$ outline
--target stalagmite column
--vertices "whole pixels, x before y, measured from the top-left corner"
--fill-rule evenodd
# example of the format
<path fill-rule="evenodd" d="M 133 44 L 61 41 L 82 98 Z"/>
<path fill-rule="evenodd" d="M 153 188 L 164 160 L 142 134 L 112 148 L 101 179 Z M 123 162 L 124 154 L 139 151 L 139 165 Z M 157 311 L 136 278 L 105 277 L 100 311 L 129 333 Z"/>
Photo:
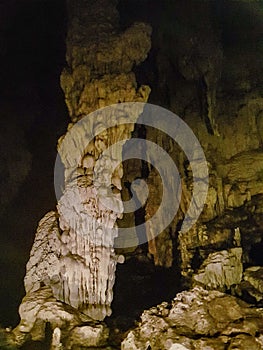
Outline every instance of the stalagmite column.
<path fill-rule="evenodd" d="M 121 200 L 121 180 L 123 172 L 121 165 L 116 168 L 116 160 L 113 155 L 102 155 L 102 152 L 110 146 L 130 136 L 134 126 L 129 124 L 107 129 L 107 120 L 103 119 L 105 115 L 99 113 L 95 125 L 86 118 L 85 123 L 74 125 L 90 113 L 102 107 L 121 102 L 146 102 L 150 91 L 148 86 L 137 87 L 136 78 L 132 71 L 133 67 L 146 59 L 150 46 L 151 27 L 142 23 L 135 24 L 124 32 L 120 32 L 115 0 L 79 0 L 68 2 L 69 19 L 67 41 L 67 66 L 61 74 L 61 84 L 72 122 L 69 126 L 68 131 L 58 142 L 58 152 L 65 169 L 65 187 L 57 205 L 57 211 L 46 215 L 40 223 L 27 267 L 25 282 L 26 292 L 30 293 L 37 290 L 44 285 L 50 287 L 55 298 L 72 306 L 95 320 L 102 320 L 111 313 L 110 305 L 113 297 L 112 293 L 115 277 L 115 269 L 118 258 L 113 249 L 114 240 L 117 236 L 116 219 L 121 216 L 120 211 L 115 211 L 105 207 L 105 201 L 115 199 Z M 91 142 L 86 144 L 86 138 L 99 128 L 104 131 L 98 134 Z M 108 188 L 113 188 L 113 195 L 108 197 Z M 95 167 L 100 157 L 100 166 Z M 111 171 L 114 175 L 109 178 Z"/>

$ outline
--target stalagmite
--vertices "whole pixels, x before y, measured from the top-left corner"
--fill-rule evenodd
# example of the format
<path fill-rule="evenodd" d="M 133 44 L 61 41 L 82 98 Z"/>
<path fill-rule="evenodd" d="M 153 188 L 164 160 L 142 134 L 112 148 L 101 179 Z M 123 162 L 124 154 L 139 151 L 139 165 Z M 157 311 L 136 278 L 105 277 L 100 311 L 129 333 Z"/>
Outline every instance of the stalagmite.
<path fill-rule="evenodd" d="M 60 350 L 62 349 L 62 345 L 60 341 L 61 339 L 61 330 L 57 327 L 56 327 L 53 332 L 52 339 L 51 347 L 50 350 Z"/>
<path fill-rule="evenodd" d="M 98 113 L 95 124 L 86 119 L 86 123 L 76 123 L 87 115 L 101 107 L 122 102 L 146 102 L 151 89 L 147 86 L 137 87 L 136 79 L 132 69 L 146 59 L 151 43 L 151 26 L 138 22 L 124 32 L 119 31 L 115 0 L 78 0 L 73 2 L 68 1 L 69 15 L 67 43 L 67 66 L 61 74 L 61 83 L 69 113 L 73 123 L 69 124 L 67 133 L 58 140 L 58 153 L 64 168 L 64 187 L 55 181 L 58 201 L 56 210 L 49 213 L 40 221 L 27 265 L 26 275 L 24 281 L 27 294 L 20 307 L 21 323 L 16 329 L 17 337 L 23 332 L 26 323 L 26 333 L 31 331 L 37 323 L 42 306 L 47 304 L 50 297 L 60 307 L 67 304 L 74 309 L 66 309 L 65 313 L 80 312 L 77 325 L 92 319 L 102 321 L 105 317 L 110 315 L 116 264 L 124 262 L 124 257 L 115 255 L 114 240 L 117 236 L 116 219 L 122 217 L 121 182 L 123 171 L 121 161 L 122 148 L 103 153 L 112 145 L 130 137 L 134 128 L 133 124 L 123 124 L 130 110 L 127 110 L 112 128 L 107 129 L 107 119 L 103 113 Z M 54 348 L 58 347 L 60 337 L 56 322 L 52 319 L 52 325 L 54 332 Z M 137 118 L 142 111 L 141 106 L 135 113 Z M 44 293 L 49 293 L 47 298 L 38 297 Z M 61 315 L 56 317 L 62 325 Z M 91 142 L 86 143 L 89 136 Z"/>

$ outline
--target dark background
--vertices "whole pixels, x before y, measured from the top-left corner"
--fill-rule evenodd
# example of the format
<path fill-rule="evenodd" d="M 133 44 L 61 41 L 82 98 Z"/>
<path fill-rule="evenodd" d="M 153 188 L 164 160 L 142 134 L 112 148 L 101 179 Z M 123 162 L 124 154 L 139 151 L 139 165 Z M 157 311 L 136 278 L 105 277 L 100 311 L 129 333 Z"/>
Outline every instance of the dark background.
<path fill-rule="evenodd" d="M 20 0 L 14 1 L 1 1 L 0 10 L 0 112 L 1 121 L 0 136 L 1 140 L 0 185 L 1 192 L 0 197 L 1 242 L 0 253 L 0 322 L 4 325 L 15 325 L 18 320 L 18 307 L 24 294 L 23 283 L 23 277 L 25 273 L 25 266 L 28 259 L 38 221 L 46 212 L 55 208 L 56 202 L 53 185 L 53 168 L 56 155 L 56 145 L 58 137 L 64 133 L 69 119 L 59 81 L 61 71 L 65 65 L 65 43 L 67 18 L 65 2 L 60 0 Z"/>

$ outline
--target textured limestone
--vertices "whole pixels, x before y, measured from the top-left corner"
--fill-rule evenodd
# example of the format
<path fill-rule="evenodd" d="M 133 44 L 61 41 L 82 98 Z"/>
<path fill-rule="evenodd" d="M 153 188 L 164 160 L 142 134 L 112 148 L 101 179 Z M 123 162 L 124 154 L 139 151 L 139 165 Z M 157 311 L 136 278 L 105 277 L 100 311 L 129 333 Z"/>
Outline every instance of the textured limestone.
<path fill-rule="evenodd" d="M 215 231 L 218 231 L 218 225 L 215 225 L 212 220 L 217 221 L 220 217 L 226 219 L 230 224 L 224 225 L 222 218 L 220 227 L 223 229 L 234 226 L 234 220 L 230 223 L 228 209 L 241 208 L 240 219 L 243 214 L 243 218 L 239 222 L 247 220 L 242 211 L 246 208 L 253 208 L 256 201 L 257 210 L 260 210 L 259 196 L 261 196 L 263 187 L 261 172 L 262 166 L 261 161 L 262 155 L 261 151 L 252 151 L 242 153 L 215 167 L 210 164 L 209 169 L 209 186 L 206 201 L 201 215 L 198 221 L 200 227 L 205 224 L 211 222 L 209 225 L 208 241 L 213 240 L 212 235 L 216 235 Z M 170 266 L 173 256 L 168 253 L 172 251 L 171 246 L 174 246 L 174 242 L 173 233 L 180 229 L 177 224 L 183 219 L 189 205 L 191 198 L 191 172 L 182 177 L 182 190 L 183 192 L 179 210 L 174 222 L 166 229 L 167 233 L 163 234 L 163 238 L 156 238 L 154 244 L 156 248 L 149 250 L 153 254 L 160 254 L 155 260 L 159 265 Z M 188 238 L 188 248 L 192 249 L 193 245 L 202 249 L 203 242 L 196 243 L 196 237 L 195 228 L 191 228 L 188 233 L 180 234 L 178 238 L 179 246 L 183 248 L 185 244 L 183 236 Z M 150 174 L 149 179 L 150 187 L 153 183 L 152 196 L 156 195 L 158 199 L 161 195 L 161 191 L 158 177 Z M 158 204 L 157 200 L 147 203 L 146 210 L 150 215 L 156 208 Z M 185 174 L 185 168 L 179 166 L 180 174 Z M 175 149 L 169 152 L 174 156 Z M 255 235 L 255 243 L 258 238 Z M 165 145 L 165 140 L 161 142 Z M 179 254 L 184 254 L 182 250 Z M 237 216 L 236 212 L 233 216 Z M 167 247 L 166 252 L 164 247 Z M 159 250 L 159 253 L 154 252 Z"/>
<path fill-rule="evenodd" d="M 236 94 L 234 98 L 228 98 L 227 94 L 221 97 L 217 98 L 218 112 L 218 125 L 220 132 L 220 137 L 216 137 L 208 134 L 204 123 L 200 120 L 198 111 L 190 111 L 182 117 L 192 129 L 202 145 L 204 149 L 208 161 L 217 166 L 227 164 L 230 159 L 238 158 L 243 154 L 252 153 L 252 158 L 256 150 L 260 150 L 260 133 L 257 120 L 263 105 L 263 99 L 257 91 L 252 91 L 242 95 Z M 170 109 L 176 113 L 176 105 L 172 105 Z M 237 173 L 238 177 L 246 176 L 245 173 L 240 172 L 240 174 Z M 242 166 L 246 167 L 246 162 Z M 248 162 L 252 160 L 247 159 Z M 231 119 L 231 128 L 230 126 Z"/>
<path fill-rule="evenodd" d="M 25 280 L 26 295 L 20 307 L 21 322 L 15 331 L 17 342 L 22 345 L 30 336 L 34 340 L 43 340 L 45 336 L 45 323 L 50 322 L 53 332 L 53 349 L 59 348 L 62 340 L 64 346 L 65 328 L 67 324 L 68 348 L 103 345 L 108 335 L 103 324 L 99 326 L 92 324 L 91 319 L 101 320 L 110 315 L 116 264 L 123 261 L 123 257 L 117 257 L 113 248 L 117 232 L 116 220 L 122 216 L 121 192 L 122 165 L 118 165 L 122 155 L 122 148 L 103 153 L 110 146 L 130 137 L 134 126 L 130 124 L 118 126 L 118 119 L 112 128 L 108 128 L 104 113 L 98 113 L 95 123 L 69 125 L 67 133 L 58 141 L 58 150 L 64 169 L 64 186 L 57 205 L 57 210 L 49 213 L 40 221 L 27 265 Z M 137 86 L 133 67 L 146 59 L 151 43 L 150 39 L 151 29 L 149 25 L 138 23 L 121 32 L 118 26 L 118 15 L 115 7 L 117 1 L 109 0 L 79 0 L 74 2 L 68 1 L 69 14 L 67 44 L 67 66 L 61 74 L 61 84 L 72 121 L 76 122 L 89 113 L 105 106 L 121 102 L 147 102 L 150 91 L 149 86 Z M 137 111 L 133 110 L 137 117 L 141 111 L 141 106 Z M 122 124 L 129 112 L 122 115 Z M 83 323 L 90 323 L 83 328 Z M 68 334 L 74 328 L 73 334 Z M 87 143 L 88 138 L 93 141 Z"/>
<path fill-rule="evenodd" d="M 58 277 L 58 264 L 59 260 L 58 258 L 61 244 L 60 239 L 60 232 L 57 219 L 57 216 L 55 212 L 49 212 L 40 220 L 31 251 L 29 260 L 27 264 L 24 282 L 26 293 L 31 293 L 41 288 L 41 283 L 47 283 L 52 285 L 53 280 L 55 284 Z"/>
<path fill-rule="evenodd" d="M 52 336 L 51 347 L 50 345 L 50 350 L 58 350 L 62 349 L 61 336 L 61 332 L 60 328 L 56 327 L 53 332 Z"/>
<path fill-rule="evenodd" d="M 244 152 L 233 157 L 226 163 L 221 165 L 219 164 L 217 167 L 219 174 L 224 178 L 226 178 L 233 183 L 233 182 L 238 181 L 253 181 L 260 180 L 260 176 L 263 166 L 263 153 L 259 150 L 257 151 Z"/>
<path fill-rule="evenodd" d="M 149 225 L 146 232 L 149 243 L 149 253 L 153 255 L 155 264 L 161 266 L 171 267 L 174 257 L 173 247 L 175 238 L 177 231 L 191 206 L 191 212 L 187 214 L 189 221 L 195 218 L 198 218 L 203 206 L 202 199 L 204 196 L 205 190 L 203 185 L 208 184 L 207 167 L 206 162 L 202 162 L 198 149 L 193 146 L 189 140 L 189 134 L 182 132 L 179 137 L 175 134 L 175 139 L 180 139 L 180 143 L 186 147 L 185 150 L 191 158 L 191 167 L 188 163 L 187 169 L 185 166 L 186 161 L 185 157 L 179 149 L 176 141 L 169 138 L 157 129 L 146 128 L 146 132 L 147 138 L 157 144 L 170 155 L 180 172 L 180 184 L 176 174 L 173 173 L 173 169 L 169 169 L 165 172 L 167 168 L 167 159 L 158 159 L 158 166 L 164 170 L 164 176 L 158 176 L 158 173 L 154 166 L 149 167 L 149 175 L 147 178 L 147 183 L 149 190 L 149 196 L 150 200 L 147 201 L 145 208 L 145 218 L 148 219 L 152 217 L 159 207 L 160 203 L 165 207 L 164 211 L 169 213 L 169 201 L 163 195 L 163 187 L 168 189 L 170 195 L 179 199 L 181 195 L 179 209 L 169 226 L 162 224 L 167 221 L 165 215 L 155 224 L 156 228 Z M 192 175 L 192 168 L 198 169 L 198 178 L 195 179 L 195 199 L 191 200 L 193 189 L 193 184 L 188 182 Z M 155 164 L 155 155 L 148 154 L 149 164 Z M 154 231 L 162 232 L 155 238 Z M 174 125 L 174 131 L 177 131 L 177 125 Z M 189 177 L 181 175 L 189 173 Z M 161 120 L 160 122 L 160 129 L 162 130 Z M 163 231 L 160 227 L 166 227 Z M 182 197 L 180 192 L 182 188 Z"/>
<path fill-rule="evenodd" d="M 61 85 L 64 91 L 69 113 L 74 122 L 78 119 L 99 108 L 115 103 L 137 101 L 143 102 L 147 101 L 150 91 L 148 86 L 137 86 L 135 75 L 132 71 L 133 67 L 145 60 L 151 45 L 150 39 L 151 27 L 143 23 L 136 23 L 122 32 L 118 30 L 118 16 L 115 8 L 116 2 L 102 0 L 87 11 L 80 11 L 68 1 L 72 18 L 67 39 L 67 61 L 68 65 L 62 73 L 61 78 Z M 130 125 L 118 130 L 113 130 L 103 135 L 98 136 L 98 140 L 95 139 L 95 149 L 90 148 L 87 153 L 94 156 L 96 161 L 101 152 L 106 147 L 117 142 L 124 136 L 129 137 L 134 126 Z M 79 176 L 78 180 L 83 182 L 83 186 L 91 185 L 92 169 L 84 171 L 86 176 Z M 121 190 L 121 176 L 113 178 L 112 184 L 116 189 Z M 105 165 L 108 170 L 114 165 L 113 159 L 109 159 Z M 86 207 L 90 206 L 91 211 L 96 210 L 91 197 Z M 89 3 L 82 0 L 78 2 L 78 8 L 83 8 Z M 103 219 L 115 223 L 117 216 Z M 130 214 L 130 221 L 134 224 L 134 216 Z M 68 150 L 60 152 L 67 155 Z M 101 124 L 105 125 L 102 115 Z M 126 195 L 122 194 L 124 199 L 128 199 Z M 94 15 L 97 20 L 94 22 Z"/>
<path fill-rule="evenodd" d="M 204 224 L 195 224 L 189 231 L 185 232 L 179 232 L 178 238 L 181 266 L 181 272 L 183 276 L 187 276 L 192 274 L 194 270 L 194 259 L 197 255 L 203 262 L 208 255 L 209 254 L 205 253 L 208 248 L 213 249 L 216 251 L 218 250 L 225 245 L 225 242 L 229 242 L 229 246 L 235 247 L 235 231 L 228 228 L 215 227 L 211 228 Z"/>
<path fill-rule="evenodd" d="M 222 214 L 212 220 L 202 224 L 200 223 L 201 217 L 199 222 L 187 232 L 179 232 L 178 239 L 178 249 L 180 256 L 180 266 L 182 275 L 186 277 L 190 281 L 194 273 L 198 273 L 198 270 L 202 264 L 206 264 L 205 261 L 210 253 L 216 256 L 219 252 L 227 249 L 229 251 L 236 247 L 242 247 L 242 255 L 241 264 L 247 263 L 250 265 L 260 264 L 255 259 L 255 249 L 260 249 L 262 242 L 262 195 L 259 194 L 252 197 L 241 206 L 225 209 Z M 232 264 L 232 271 L 240 271 L 240 260 L 238 259 L 235 264 Z M 256 259 L 260 259 L 257 254 Z"/>
<path fill-rule="evenodd" d="M 227 343 L 233 346 L 227 349 L 234 349 L 234 344 L 241 344 L 243 339 L 246 346 L 251 345 L 253 349 L 260 349 L 263 329 L 263 320 L 262 315 L 258 311 L 250 309 L 248 305 L 231 296 L 222 293 L 217 291 L 207 291 L 199 287 L 197 287 L 189 291 L 177 294 L 171 304 L 163 303 L 146 311 L 142 314 L 140 323 L 135 329 L 129 332 L 126 338 L 122 343 L 122 350 L 128 350 L 145 349 L 150 346 L 152 350 L 163 349 L 171 349 L 175 348 L 192 350 L 211 349 L 226 349 Z"/>
<path fill-rule="evenodd" d="M 223 230 L 230 228 L 233 230 L 233 226 L 248 226 L 243 223 L 248 219 L 249 214 L 256 206 L 258 213 L 262 208 L 262 204 L 259 199 L 262 194 L 263 189 L 262 174 L 262 152 L 259 150 L 255 151 L 244 152 L 228 160 L 220 163 L 220 159 L 217 166 L 209 165 L 209 186 L 206 201 L 202 213 L 199 218 L 197 225 L 199 227 L 208 223 L 208 234 L 207 243 L 214 240 L 213 235 L 218 236 L 217 232 L 219 227 Z M 149 252 L 153 254 L 156 265 L 171 267 L 174 258 L 173 253 L 173 248 L 177 239 L 177 232 L 180 231 L 180 223 L 183 219 L 187 211 L 192 196 L 191 189 L 191 172 L 185 166 L 174 146 L 166 146 L 167 139 L 161 135 L 158 139 L 151 130 L 149 133 L 149 138 L 156 138 L 156 142 L 161 145 L 176 161 L 180 172 L 182 184 L 182 196 L 178 213 L 171 225 L 159 236 L 153 239 L 149 244 Z M 161 181 L 156 175 L 156 171 L 151 169 L 147 182 L 152 200 L 147 202 L 146 207 L 146 218 L 151 217 L 158 207 L 162 193 Z M 202 248 L 205 242 L 200 242 L 194 226 L 187 232 L 183 234 L 179 233 L 178 240 L 180 254 L 185 255 L 184 250 L 187 243 L 183 241 L 188 240 L 189 255 L 193 246 Z M 234 224 L 237 220 L 233 218 L 238 216 L 237 211 L 232 215 L 228 211 L 236 208 L 240 208 L 240 215 L 239 224 Z M 245 236 L 246 227 L 241 231 L 244 238 L 243 244 L 249 238 Z M 254 243 L 257 243 L 258 235 L 254 235 Z M 222 220 L 220 225 L 215 224 L 218 220 Z M 147 235 L 151 240 L 151 233 Z M 231 224 L 230 214 L 233 219 Z M 198 201 L 195 206 L 198 208 Z M 255 220 L 259 220 L 254 216 Z M 251 240 L 253 236 L 249 236 Z"/>
<path fill-rule="evenodd" d="M 104 318 L 106 314 L 110 312 L 110 304 L 112 300 L 112 290 L 114 282 L 114 276 L 117 259 L 112 248 L 113 244 L 109 235 L 111 231 L 107 232 L 101 228 L 89 217 L 84 217 L 80 223 L 80 227 L 75 227 L 78 231 L 78 236 L 75 231 L 66 230 L 65 221 L 63 233 L 59 228 L 59 223 L 58 214 L 54 212 L 50 212 L 41 220 L 36 234 L 34 243 L 31 252 L 31 256 L 27 265 L 27 272 L 25 278 L 25 288 L 27 293 L 31 293 L 39 289 L 43 284 L 51 287 L 54 297 L 95 318 Z M 98 233 L 94 240 L 87 233 L 96 229 Z M 81 216 L 76 216 L 75 220 L 81 220 Z"/>
<path fill-rule="evenodd" d="M 238 295 L 249 302 L 250 302 L 261 305 L 263 300 L 263 271 L 262 267 L 258 266 L 253 266 L 248 268 L 244 271 L 243 278 L 241 282 L 236 288 L 235 290 L 237 295 Z"/>
<path fill-rule="evenodd" d="M 176 50 L 172 50 L 170 56 L 173 60 L 178 62 L 178 70 L 187 81 L 199 81 L 199 91 L 203 96 L 202 104 L 204 124 L 210 134 L 216 135 L 218 138 L 219 132 L 218 124 L 217 93 L 219 79 L 223 66 L 223 52 L 219 32 L 212 18 L 211 7 L 209 3 L 198 3 L 192 2 L 191 5 L 194 12 L 199 15 L 192 17 L 186 4 L 181 5 L 172 3 L 167 7 L 172 11 L 180 11 L 180 19 L 178 20 L 182 33 L 175 30 L 167 30 L 168 26 L 160 30 L 166 31 L 164 38 L 167 38 L 163 44 L 162 47 L 170 52 L 171 50 L 166 47 L 176 41 Z M 192 26 L 186 25 L 191 17 Z"/>
<path fill-rule="evenodd" d="M 231 286 L 239 284 L 241 282 L 243 269 L 242 258 L 242 248 L 233 248 L 226 251 L 222 251 L 209 254 L 208 258 L 204 261 L 202 265 L 197 274 L 193 275 L 193 283 L 202 285 L 207 288 L 220 290 L 225 289 L 230 289 Z"/>
<path fill-rule="evenodd" d="M 68 2 L 71 9 L 71 20 L 68 33 L 67 44 L 67 60 L 68 66 L 63 72 L 61 76 L 61 85 L 64 91 L 67 104 L 71 118 L 75 121 L 79 118 L 102 107 L 115 103 L 129 101 L 146 101 L 149 94 L 149 87 L 145 86 L 137 87 L 136 79 L 132 70 L 134 66 L 145 60 L 151 45 L 150 41 L 151 29 L 149 26 L 143 23 L 136 23 L 124 32 L 119 32 L 115 6 L 117 2 L 106 0 L 101 0 L 95 5 L 83 0 L 78 0 L 76 7 Z M 82 12 L 76 10 L 77 7 L 82 8 Z M 85 8 L 89 5 L 89 11 Z M 94 22 L 94 15 L 97 20 Z"/>
<path fill-rule="evenodd" d="M 14 338 L 14 344 L 20 346 L 29 341 L 47 341 L 46 336 L 46 323 L 50 325 L 52 331 L 51 350 L 66 349 L 79 349 L 83 347 L 101 347 L 107 343 L 109 335 L 109 330 L 104 323 L 97 323 L 74 308 L 56 300 L 53 295 L 52 290 L 48 287 L 43 287 L 35 291 L 27 294 L 20 305 L 19 311 L 21 319 L 20 324 L 13 330 L 12 334 Z"/>
<path fill-rule="evenodd" d="M 122 165 L 115 169 L 117 162 L 121 157 L 121 147 L 118 154 L 111 153 L 107 155 L 102 154 L 108 147 L 125 138 L 129 138 L 133 128 L 131 124 L 107 129 L 107 122 L 103 113 L 96 116 L 96 125 L 87 124 L 71 128 L 59 144 L 59 152 L 65 167 L 65 190 L 58 203 L 59 222 L 61 230 L 63 230 L 62 239 L 69 252 L 65 257 L 60 269 L 64 269 L 63 275 L 56 287 L 53 287 L 54 296 L 80 309 L 94 318 L 101 320 L 111 313 L 110 308 L 117 258 L 113 250 L 114 240 L 117 236 L 116 220 L 122 216 L 122 209 L 120 192 L 123 173 Z M 148 86 L 137 87 L 135 76 L 132 69 L 146 58 L 151 45 L 150 41 L 151 27 L 142 23 L 137 23 L 122 33 L 118 29 L 117 14 L 115 8 L 116 2 L 103 0 L 96 3 L 80 0 L 75 7 L 68 1 L 71 12 L 67 42 L 67 59 L 68 67 L 61 73 L 61 83 L 71 118 L 74 122 L 99 108 L 120 102 L 147 101 L 150 91 Z M 89 145 L 85 144 L 87 135 L 92 135 L 101 130 Z M 72 176 L 77 166 L 77 182 Z M 113 186 L 114 192 L 108 191 Z M 91 5 L 88 12 L 87 5 Z"/>
<path fill-rule="evenodd" d="M 87 326 L 75 327 L 70 334 L 70 335 L 67 340 L 65 347 L 65 349 L 71 350 L 72 349 L 77 349 L 83 347 L 88 347 L 86 348 L 95 347 L 102 347 L 102 346 L 107 344 L 109 333 L 108 329 L 106 329 L 101 323 L 100 325 L 92 326 Z"/>
<path fill-rule="evenodd" d="M 181 344 L 177 343 L 176 343 L 172 344 L 172 346 L 168 349 L 171 350 L 187 350 L 187 348 Z"/>
<path fill-rule="evenodd" d="M 248 186 L 246 182 L 241 182 L 237 183 L 236 185 L 236 183 L 232 186 L 228 194 L 227 201 L 227 207 L 232 209 L 233 208 L 241 207 L 243 205 L 251 200 L 251 194 L 248 188 Z"/>
<path fill-rule="evenodd" d="M 263 294 L 263 268 L 258 266 L 254 266 L 254 267 L 247 268 L 244 273 L 244 280 L 249 282 L 257 291 Z"/>
<path fill-rule="evenodd" d="M 19 325 L 14 329 L 13 333 L 14 333 L 18 344 L 22 345 L 29 337 L 34 341 L 40 341 L 45 339 L 45 335 L 46 323 L 50 323 L 52 329 L 54 330 L 58 328 L 62 330 L 63 336 L 73 328 L 85 322 L 91 322 L 91 319 L 75 309 L 56 300 L 53 295 L 50 287 L 43 287 L 35 291 L 33 291 L 25 296 L 19 308 L 19 312 L 21 320 Z"/>

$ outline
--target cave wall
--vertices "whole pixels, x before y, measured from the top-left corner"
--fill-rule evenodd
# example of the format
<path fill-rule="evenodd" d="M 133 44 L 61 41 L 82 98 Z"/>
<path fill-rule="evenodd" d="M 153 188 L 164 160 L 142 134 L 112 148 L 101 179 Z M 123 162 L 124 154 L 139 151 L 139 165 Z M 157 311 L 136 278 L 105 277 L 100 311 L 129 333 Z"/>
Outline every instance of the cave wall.
<path fill-rule="evenodd" d="M 166 107 L 181 117 L 191 128 L 202 145 L 209 167 L 209 186 L 207 200 L 196 228 L 187 234 L 184 242 L 181 234 L 177 239 L 180 225 L 189 205 L 191 197 L 191 170 L 183 152 L 164 135 L 160 132 L 146 127 L 146 138 L 158 144 L 170 154 L 175 161 L 182 177 L 183 195 L 179 212 L 173 223 L 163 232 L 149 243 L 149 252 L 157 265 L 170 267 L 174 264 L 178 264 L 184 253 L 179 250 L 180 257 L 177 261 L 178 245 L 185 246 L 185 251 L 190 250 L 203 261 L 202 253 L 197 252 L 203 246 L 196 232 L 206 230 L 208 236 L 206 246 L 211 245 L 218 226 L 222 225 L 222 238 L 225 227 L 234 237 L 234 229 L 240 226 L 241 236 L 244 251 L 243 262 L 250 264 L 255 262 L 250 255 L 250 247 L 262 240 L 260 212 L 263 185 L 261 176 L 262 166 L 262 111 L 262 63 L 258 62 L 262 51 L 260 36 L 262 32 L 262 7 L 260 3 L 241 2 L 237 4 L 222 2 L 216 3 L 191 1 L 184 3 L 172 2 L 155 3 L 154 13 L 158 12 L 159 16 L 147 16 L 148 4 L 142 5 L 140 13 L 131 12 L 133 17 L 147 20 L 153 25 L 152 48 L 147 60 L 136 71 L 141 82 L 147 81 L 152 88 L 149 101 Z M 162 190 L 155 169 L 150 169 L 146 179 L 152 196 L 146 205 L 146 217 L 150 217 L 159 205 L 158 200 L 161 196 Z M 124 27 L 131 19 L 126 12 L 124 3 L 120 2 L 119 6 L 122 10 Z M 133 9 L 140 4 L 132 1 L 125 5 Z M 255 227 L 254 239 L 251 233 L 251 225 Z M 237 216 L 230 225 L 229 216 Z"/>

